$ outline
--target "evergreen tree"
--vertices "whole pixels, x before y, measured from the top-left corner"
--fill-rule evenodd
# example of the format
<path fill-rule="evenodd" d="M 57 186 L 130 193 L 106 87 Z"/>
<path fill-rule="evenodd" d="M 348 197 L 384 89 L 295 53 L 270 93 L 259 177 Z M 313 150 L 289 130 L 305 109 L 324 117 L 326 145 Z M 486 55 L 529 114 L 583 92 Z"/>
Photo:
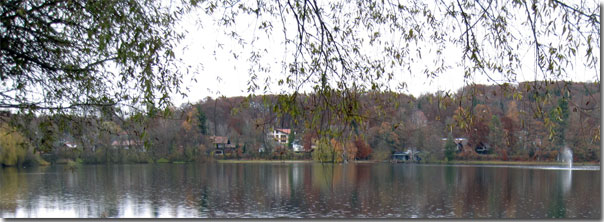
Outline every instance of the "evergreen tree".
<path fill-rule="evenodd" d="M 565 129 L 567 128 L 568 124 L 569 113 L 568 108 L 568 103 L 567 98 L 563 97 L 558 100 L 558 105 L 551 110 L 550 115 L 550 119 L 555 123 L 553 135 L 551 139 L 557 147 L 563 147 L 566 141 L 565 134 Z"/>
<path fill-rule="evenodd" d="M 490 122 L 489 125 L 489 132 L 488 139 L 492 149 L 489 150 L 502 148 L 504 136 L 503 131 L 501 126 L 501 122 L 498 116 L 493 114 Z"/>
<path fill-rule="evenodd" d="M 203 135 L 206 135 L 207 133 L 207 129 L 206 122 L 207 118 L 206 118 L 205 114 L 202 109 L 201 106 L 198 106 L 197 108 L 198 114 L 197 112 L 198 124 L 198 128 L 200 129 L 200 133 Z"/>
<path fill-rule="evenodd" d="M 454 141 L 453 137 L 451 133 L 450 132 L 445 143 L 445 157 L 447 161 L 453 160 L 454 158 L 454 154 L 457 147 L 457 146 Z"/>
<path fill-rule="evenodd" d="M 287 145 L 289 149 L 290 147 L 290 150 L 293 146 L 293 143 L 295 139 L 294 131 L 292 130 L 290 130 L 290 132 L 288 136 L 288 140 Z"/>

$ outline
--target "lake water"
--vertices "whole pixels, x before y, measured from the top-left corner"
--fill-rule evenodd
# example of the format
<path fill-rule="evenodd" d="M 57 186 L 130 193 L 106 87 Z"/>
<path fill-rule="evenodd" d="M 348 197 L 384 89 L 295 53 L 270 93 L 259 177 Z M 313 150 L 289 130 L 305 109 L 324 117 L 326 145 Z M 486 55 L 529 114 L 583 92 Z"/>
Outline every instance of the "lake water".
<path fill-rule="evenodd" d="M 21 217 L 174 217 L 195 218 L 202 217 L 221 218 L 225 217 L 312 218 L 338 218 L 342 217 L 363 218 L 601 218 L 601 173 L 599 167 L 571 170 L 543 167 L 460 166 L 372 163 L 346 164 L 286 163 L 255 163 L 245 164 L 209 163 L 202 164 L 84 165 L 74 170 L 66 170 L 63 165 L 26 169 L 0 168 L 0 216 L 4 218 Z"/>

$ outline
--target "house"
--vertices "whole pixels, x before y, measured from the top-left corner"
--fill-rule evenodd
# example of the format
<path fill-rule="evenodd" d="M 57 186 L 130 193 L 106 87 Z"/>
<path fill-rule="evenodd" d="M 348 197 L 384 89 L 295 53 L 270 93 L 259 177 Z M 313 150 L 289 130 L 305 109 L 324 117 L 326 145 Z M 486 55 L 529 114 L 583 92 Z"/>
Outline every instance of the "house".
<path fill-rule="evenodd" d="M 119 148 L 127 150 L 131 148 L 141 147 L 143 144 L 143 142 L 139 140 L 120 139 L 116 139 L 118 140 L 114 140 L 111 145 L 114 148 Z"/>
<path fill-rule="evenodd" d="M 285 147 L 282 145 L 287 145 L 288 143 L 289 136 L 292 132 L 292 130 L 290 129 L 273 129 L 268 135 L 268 137 L 273 139 L 273 140 L 277 142 L 278 145 L 281 145 L 281 147 Z M 292 144 L 292 150 L 295 152 L 303 152 L 304 148 L 302 144 L 301 144 L 299 140 L 294 140 Z"/>
<path fill-rule="evenodd" d="M 231 144 L 230 139 L 229 141 L 228 137 L 216 136 L 211 136 L 210 138 L 210 142 L 213 144 L 216 149 L 223 149 L 227 147 L 227 145 Z"/>
<path fill-rule="evenodd" d="M 464 151 L 464 146 L 467 146 L 468 140 L 467 138 L 460 137 L 458 138 L 454 138 L 454 141 L 457 146 L 457 147 L 456 151 L 459 152 Z M 447 138 L 445 137 L 441 139 L 444 142 L 446 142 Z"/>
<path fill-rule="evenodd" d="M 136 149 L 140 151 L 144 151 L 143 147 L 144 143 L 139 137 L 129 133 L 125 131 L 121 131 L 120 133 L 119 131 L 117 138 L 112 141 L 111 146 L 112 148 L 117 149 L 122 149 L 127 150 L 132 149 Z"/>
<path fill-rule="evenodd" d="M 215 149 L 215 155 L 222 155 L 226 153 L 234 152 L 237 148 L 237 144 L 233 143 L 227 138 L 229 137 L 215 136 L 211 136 L 210 138 L 210 142 L 214 145 Z M 238 144 L 242 147 L 244 145 L 242 144 Z"/>
<path fill-rule="evenodd" d="M 291 132 L 291 129 L 275 129 L 269 133 L 269 137 L 273 138 L 276 141 L 280 144 L 287 144 L 288 137 Z"/>

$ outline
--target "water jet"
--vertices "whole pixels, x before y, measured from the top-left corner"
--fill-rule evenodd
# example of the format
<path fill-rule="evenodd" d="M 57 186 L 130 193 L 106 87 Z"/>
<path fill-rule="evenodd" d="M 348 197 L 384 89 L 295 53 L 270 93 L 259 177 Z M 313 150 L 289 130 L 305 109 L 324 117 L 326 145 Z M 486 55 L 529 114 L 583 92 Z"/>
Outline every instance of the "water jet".
<path fill-rule="evenodd" d="M 573 155 L 571 150 L 570 150 L 566 145 L 560 155 L 561 159 L 561 161 L 567 163 L 569 169 L 572 169 L 573 161 Z"/>

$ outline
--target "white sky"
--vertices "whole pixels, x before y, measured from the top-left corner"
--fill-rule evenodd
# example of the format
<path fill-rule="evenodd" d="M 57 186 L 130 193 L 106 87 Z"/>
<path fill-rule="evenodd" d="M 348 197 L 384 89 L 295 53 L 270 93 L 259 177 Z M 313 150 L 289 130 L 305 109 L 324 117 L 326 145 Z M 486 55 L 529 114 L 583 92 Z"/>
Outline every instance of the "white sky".
<path fill-rule="evenodd" d="M 216 26 L 210 17 L 200 14 L 192 14 L 185 19 L 180 28 L 188 32 L 180 50 L 177 50 L 177 56 L 181 56 L 185 64 L 191 67 L 190 73 L 185 77 L 184 87 L 189 88 L 188 97 L 174 96 L 174 104 L 179 105 L 187 102 L 194 103 L 206 97 L 230 96 L 244 96 L 248 95 L 247 89 L 250 78 L 249 72 L 250 64 L 247 60 L 250 47 L 268 47 L 269 51 L 263 60 L 272 65 L 270 74 L 272 85 L 269 93 L 279 93 L 285 90 L 276 87 L 276 81 L 284 76 L 281 66 L 282 59 L 291 55 L 279 44 L 283 39 L 282 32 L 276 26 L 272 36 L 268 36 L 263 32 L 254 30 L 258 25 L 254 19 L 239 19 L 235 26 L 241 36 L 246 37 L 254 36 L 259 38 L 255 42 L 242 48 L 233 40 L 223 34 L 224 27 Z M 422 94 L 435 92 L 441 90 L 454 92 L 470 82 L 491 84 L 484 75 L 474 74 L 470 79 L 464 79 L 462 67 L 453 67 L 449 71 L 434 78 L 428 78 L 420 72 L 414 75 L 403 72 L 394 77 L 398 80 L 405 80 L 407 87 L 403 93 L 411 94 L 417 97 Z M 535 81 L 535 75 L 533 71 L 534 50 L 528 49 L 522 58 L 524 62 L 523 69 L 516 78 L 517 81 Z M 581 65 L 583 61 L 576 61 L 574 70 L 568 73 L 577 73 L 573 76 L 569 76 L 564 79 L 576 81 L 594 81 L 599 74 L 592 70 L 587 70 Z M 445 58 L 452 58 L 459 59 L 461 51 L 455 47 L 451 47 L 445 54 Z M 261 94 L 265 76 L 259 76 L 257 82 L 261 89 L 255 94 Z M 393 81 L 390 86 L 397 86 L 399 81 Z M 423 60 L 428 60 L 425 65 L 430 65 L 430 57 Z M 503 79 L 496 76 L 492 76 L 498 81 Z M 193 76 L 198 82 L 189 81 Z M 423 68 L 421 63 L 416 69 Z M 219 43 L 223 43 L 222 47 L 218 47 Z M 239 55 L 236 60 L 234 54 Z M 199 25 L 200 20 L 203 24 Z"/>

